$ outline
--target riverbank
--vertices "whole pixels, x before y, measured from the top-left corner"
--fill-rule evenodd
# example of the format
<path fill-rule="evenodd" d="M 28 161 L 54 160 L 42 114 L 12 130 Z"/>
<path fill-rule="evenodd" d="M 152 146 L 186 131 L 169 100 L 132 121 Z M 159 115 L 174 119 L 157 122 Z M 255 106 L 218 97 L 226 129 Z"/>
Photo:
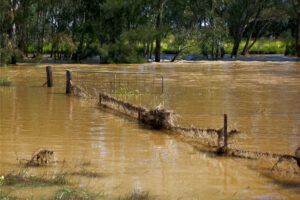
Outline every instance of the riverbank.
<path fill-rule="evenodd" d="M 231 58 L 231 54 L 227 54 L 223 57 L 225 58 L 212 59 L 208 58 L 210 59 L 203 58 L 203 55 L 199 54 L 200 55 L 188 55 L 182 56 L 174 62 L 172 63 L 195 63 L 211 61 L 246 61 L 253 62 L 251 61 L 264 62 L 299 62 L 300 58 L 299 58 L 295 56 L 286 56 L 282 54 L 251 54 L 244 56 L 240 55 L 236 58 Z M 100 60 L 99 56 L 91 57 L 88 58 L 79 62 L 78 62 L 71 60 L 56 60 L 50 57 L 50 55 L 45 55 L 42 59 L 38 60 L 38 61 L 34 59 L 25 59 L 19 62 L 20 63 L 26 63 L 39 65 L 40 64 L 99 64 Z M 174 54 L 161 54 L 161 62 L 159 63 L 171 63 L 171 61 L 174 56 Z M 152 59 L 148 62 L 143 63 L 155 63 L 154 59 Z M 154 58 L 154 54 L 153 57 L 151 58 Z"/>

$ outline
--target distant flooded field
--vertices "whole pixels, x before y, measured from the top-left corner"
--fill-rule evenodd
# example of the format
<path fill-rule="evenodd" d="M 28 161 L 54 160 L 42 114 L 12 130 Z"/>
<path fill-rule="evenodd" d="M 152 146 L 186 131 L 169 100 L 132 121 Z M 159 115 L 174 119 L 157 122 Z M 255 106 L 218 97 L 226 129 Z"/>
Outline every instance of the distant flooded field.
<path fill-rule="evenodd" d="M 144 127 L 134 120 L 111 111 L 101 109 L 94 103 L 65 94 L 66 69 L 79 70 L 138 72 L 150 72 L 159 73 L 164 76 L 164 90 L 162 94 L 159 77 L 120 76 L 116 77 L 108 75 L 99 76 L 93 75 L 73 74 L 73 82 L 89 89 L 96 94 L 103 88 L 133 103 L 150 108 L 160 104 L 178 114 L 178 124 L 187 127 L 193 126 L 201 128 L 221 128 L 223 124 L 223 113 L 228 114 L 229 129 L 236 129 L 242 132 L 229 141 L 232 147 L 240 149 L 293 155 L 300 143 L 300 63 L 280 60 L 275 62 L 267 61 L 213 61 L 131 65 L 104 65 L 52 64 L 54 84 L 53 88 L 42 87 L 46 80 L 45 65 L 31 66 L 30 64 L 0 68 L 0 78 L 6 78 L 12 82 L 12 86 L 0 86 L 0 176 L 20 169 L 17 158 L 30 158 L 32 154 L 40 149 L 52 149 L 59 161 L 65 161 L 49 167 L 25 169 L 33 173 L 44 174 L 63 171 L 72 174 L 83 169 L 102 175 L 94 177 L 77 175 L 69 176 L 72 187 L 87 188 L 92 191 L 97 191 L 109 199 L 137 192 L 146 192 L 158 199 L 300 199 L 299 183 L 270 179 L 259 172 L 266 165 L 257 161 L 220 157 L 196 150 L 190 145 L 173 136 L 160 131 L 155 131 Z M 38 199 L 43 198 L 52 198 L 53 192 L 66 186 L 54 186 L 27 188 L 12 188 L 1 186 L 2 190 L 12 196 Z M 131 91 L 123 89 L 129 86 Z"/>

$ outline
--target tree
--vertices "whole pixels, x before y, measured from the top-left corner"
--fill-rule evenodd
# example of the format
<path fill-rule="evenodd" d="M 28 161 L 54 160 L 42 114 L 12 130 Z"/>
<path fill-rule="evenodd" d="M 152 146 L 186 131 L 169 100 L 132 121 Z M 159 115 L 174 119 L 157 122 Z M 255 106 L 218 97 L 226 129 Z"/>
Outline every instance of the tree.
<path fill-rule="evenodd" d="M 156 32 L 156 37 L 155 44 L 156 42 L 155 56 L 155 60 L 156 62 L 160 62 L 160 56 L 161 46 L 161 42 L 163 31 L 162 32 L 163 13 L 164 7 L 166 3 L 169 0 L 158 0 L 157 5 L 157 13 L 156 24 L 156 28 L 157 34 Z"/>
<path fill-rule="evenodd" d="M 218 0 L 219 8 L 220 8 L 219 13 L 226 19 L 230 33 L 233 39 L 233 48 L 231 53 L 231 57 L 237 57 L 239 47 L 244 33 L 246 29 L 253 20 L 258 17 L 260 13 L 262 8 L 262 4 L 264 4 L 266 0 L 242 0 L 244 1 L 236 0 Z"/>
<path fill-rule="evenodd" d="M 300 0 L 288 0 L 286 1 L 282 1 L 282 2 L 285 6 L 287 13 L 294 19 L 296 23 L 295 30 L 295 42 L 296 46 L 297 56 L 300 57 Z"/>

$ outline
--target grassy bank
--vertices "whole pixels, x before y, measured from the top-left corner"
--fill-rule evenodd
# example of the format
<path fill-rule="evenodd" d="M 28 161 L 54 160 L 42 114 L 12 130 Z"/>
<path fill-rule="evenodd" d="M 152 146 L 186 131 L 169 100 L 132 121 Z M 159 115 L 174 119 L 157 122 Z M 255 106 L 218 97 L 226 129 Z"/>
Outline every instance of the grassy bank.
<path fill-rule="evenodd" d="M 43 191 L 42 199 L 57 200 L 95 200 L 99 199 L 120 200 L 148 200 L 157 199 L 149 195 L 150 194 L 146 192 L 129 192 L 125 195 L 120 195 L 116 194 L 113 196 L 104 195 L 106 192 L 97 187 L 97 190 L 89 188 L 88 186 L 82 186 L 80 182 L 76 181 L 75 183 L 71 180 L 75 177 L 80 178 L 77 180 L 86 179 L 91 179 L 91 181 L 95 179 L 99 179 L 104 178 L 97 173 L 83 169 L 73 172 L 61 171 L 53 173 L 49 171 L 45 173 L 41 174 L 37 174 L 32 172 L 31 168 L 23 168 L 21 167 L 19 171 L 14 172 L 10 172 L 6 174 L 0 176 L 0 200 L 12 200 L 35 199 L 39 199 L 40 195 L 40 191 Z M 29 192 L 24 192 L 25 191 L 31 191 Z"/>
<path fill-rule="evenodd" d="M 284 40 L 280 39 L 273 39 L 263 38 L 259 40 L 258 40 L 248 52 L 250 54 L 284 54 L 286 47 L 286 43 Z M 162 52 L 168 54 L 174 54 L 176 53 L 176 49 L 172 46 L 172 39 L 163 41 L 162 46 Z M 199 47 L 197 46 L 193 46 L 189 48 L 183 53 L 188 54 L 200 54 L 203 50 Z M 226 45 L 224 47 L 226 54 L 230 54 L 232 50 L 233 46 L 233 43 L 229 42 L 224 44 Z M 245 45 L 246 41 L 247 40 L 243 40 L 240 45 L 239 48 L 239 52 L 241 53 Z M 250 44 L 253 42 L 252 40 Z"/>
<path fill-rule="evenodd" d="M 286 42 L 282 39 L 277 39 L 261 38 L 261 39 L 257 41 L 249 51 L 248 53 L 251 54 L 284 54 L 286 47 Z M 161 45 L 162 53 L 169 54 L 175 54 L 177 50 L 173 45 L 174 40 L 171 36 L 170 38 L 163 40 Z M 199 54 L 203 51 L 200 47 L 196 46 L 192 46 L 186 50 L 185 51 L 186 54 Z M 229 54 L 231 53 L 233 47 L 233 43 L 231 42 L 227 42 L 224 47 L 226 53 Z M 53 44 L 49 43 L 44 46 L 44 52 L 45 54 L 49 54 L 51 53 L 52 45 Z M 246 40 L 242 40 L 240 44 L 239 51 L 240 52 L 242 52 L 246 42 Z M 32 54 L 35 51 L 33 47 L 29 47 L 28 52 Z M 141 52 L 143 47 L 141 44 L 139 47 Z M 250 45 L 253 41 L 253 40 L 249 43 Z M 153 52 L 154 54 L 154 50 L 153 48 Z"/>
<path fill-rule="evenodd" d="M 270 39 L 266 39 L 264 38 L 259 40 L 258 40 L 249 51 L 248 53 L 251 54 L 284 54 L 286 47 L 286 42 L 282 40 L 278 39 L 274 40 Z M 225 44 L 225 49 L 226 53 L 231 53 L 233 46 L 233 44 L 232 43 L 229 43 Z M 239 48 L 239 52 L 242 52 L 246 42 L 247 41 L 243 40 L 240 45 Z M 252 41 L 248 44 L 250 44 L 254 41 Z"/>

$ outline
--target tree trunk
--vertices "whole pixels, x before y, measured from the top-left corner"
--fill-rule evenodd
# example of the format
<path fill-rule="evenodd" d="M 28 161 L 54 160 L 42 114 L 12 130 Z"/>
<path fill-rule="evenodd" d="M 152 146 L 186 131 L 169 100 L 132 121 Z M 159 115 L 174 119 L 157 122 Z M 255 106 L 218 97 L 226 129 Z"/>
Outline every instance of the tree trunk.
<path fill-rule="evenodd" d="M 157 33 L 156 40 L 155 58 L 155 62 L 160 62 L 160 58 L 161 44 L 161 35 L 160 33 Z M 161 31 L 158 29 L 160 29 L 162 21 L 162 10 L 161 8 L 157 17 L 157 22 L 156 27 L 158 32 Z"/>
<path fill-rule="evenodd" d="M 150 57 L 149 55 L 150 60 L 152 60 L 152 56 L 153 48 L 153 41 L 151 41 L 150 48 Z"/>
<path fill-rule="evenodd" d="M 179 55 L 181 51 L 177 51 L 175 55 L 170 62 L 174 62 Z"/>
<path fill-rule="evenodd" d="M 238 51 L 240 43 L 240 38 L 235 38 L 234 44 L 231 55 L 231 58 L 236 57 L 237 57 L 238 53 Z"/>
<path fill-rule="evenodd" d="M 221 58 L 224 58 L 225 54 L 225 50 L 224 47 L 221 47 Z"/>
<path fill-rule="evenodd" d="M 143 57 L 145 60 L 146 56 L 146 42 L 144 42 L 143 47 Z"/>
<path fill-rule="evenodd" d="M 159 0 L 158 16 L 157 14 L 156 27 L 157 31 L 156 40 L 155 59 L 156 62 L 160 62 L 160 58 L 161 44 L 161 32 L 160 34 L 161 30 L 160 29 L 162 24 L 163 10 L 164 4 L 165 4 L 167 0 L 161 0 L 160 2 Z"/>
<path fill-rule="evenodd" d="M 260 7 L 256 14 L 253 26 L 249 35 L 249 37 L 248 37 L 242 52 L 241 54 L 243 55 L 247 55 L 246 54 L 248 51 L 252 46 L 251 45 L 248 49 L 249 42 L 251 41 L 252 37 L 253 34 L 256 29 L 256 27 L 258 20 L 260 16 L 261 10 L 262 12 L 263 7 Z"/>
<path fill-rule="evenodd" d="M 215 58 L 218 59 L 219 57 L 219 47 L 217 46 L 215 54 Z"/>
<path fill-rule="evenodd" d="M 248 51 L 248 48 L 249 42 L 252 38 L 252 32 L 249 37 L 247 39 L 245 45 L 241 54 L 241 55 L 245 56 Z"/>
<path fill-rule="evenodd" d="M 297 17 L 297 21 L 296 36 L 296 46 L 297 56 L 300 57 L 300 16 Z"/>
<path fill-rule="evenodd" d="M 149 62 L 150 46 L 149 40 L 146 44 L 146 61 Z"/>
<path fill-rule="evenodd" d="M 14 19 L 9 31 L 9 37 L 11 44 L 11 46 L 13 50 L 14 51 L 16 47 L 16 27 L 15 20 L 16 19 Z M 18 3 L 20 3 L 16 0 L 10 0 L 10 7 L 11 5 L 10 10 L 11 16 L 13 16 L 15 18 L 15 13 L 18 8 Z M 14 55 L 12 55 L 11 60 L 11 64 L 16 64 L 17 60 L 16 61 L 16 56 Z"/>

